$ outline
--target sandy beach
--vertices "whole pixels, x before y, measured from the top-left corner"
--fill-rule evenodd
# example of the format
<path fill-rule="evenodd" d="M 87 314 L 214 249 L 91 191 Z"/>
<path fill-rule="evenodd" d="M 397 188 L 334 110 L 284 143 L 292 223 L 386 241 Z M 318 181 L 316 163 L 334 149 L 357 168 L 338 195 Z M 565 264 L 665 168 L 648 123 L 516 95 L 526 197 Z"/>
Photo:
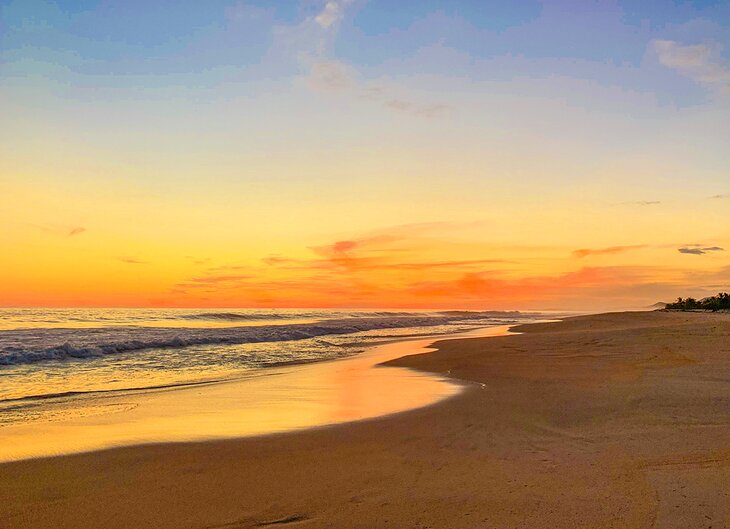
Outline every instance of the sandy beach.
<path fill-rule="evenodd" d="M 434 352 L 405 357 L 388 363 L 436 373 L 468 383 L 465 392 L 427 407 L 375 419 L 298 432 L 222 441 L 133 447 L 0 464 L 0 528 L 241 528 L 274 526 L 317 528 L 651 528 L 720 528 L 730 526 L 730 314 L 641 312 L 581 316 L 560 322 L 519 326 L 511 336 L 439 341 Z"/>

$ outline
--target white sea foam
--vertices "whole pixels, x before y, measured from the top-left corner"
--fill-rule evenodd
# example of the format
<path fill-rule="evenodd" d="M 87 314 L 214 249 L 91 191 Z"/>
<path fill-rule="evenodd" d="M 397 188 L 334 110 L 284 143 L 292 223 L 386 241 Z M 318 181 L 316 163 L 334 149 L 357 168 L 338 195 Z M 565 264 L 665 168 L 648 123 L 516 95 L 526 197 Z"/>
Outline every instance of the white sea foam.
<path fill-rule="evenodd" d="M 90 358 L 121 353 L 153 349 L 181 348 L 202 345 L 226 345 L 301 340 L 331 335 L 351 334 L 381 329 L 389 329 L 442 326 L 461 322 L 474 324 L 479 320 L 498 317 L 519 318 L 518 313 L 472 312 L 444 312 L 425 315 L 416 313 L 375 313 L 321 321 L 316 323 L 215 328 L 144 327 L 31 328 L 0 331 L 0 365 L 14 365 L 72 358 Z M 182 314 L 180 318 L 211 319 L 265 319 L 260 315 L 231 313 Z M 266 319 L 277 319 L 285 316 L 268 313 Z"/>
<path fill-rule="evenodd" d="M 139 391 L 267 375 L 275 367 L 314 362 L 351 356 L 381 342 L 420 336 L 442 336 L 483 327 L 530 320 L 540 315 L 509 312 L 444 311 L 407 311 L 228 309 L 0 309 L 0 415 L 11 422 L 28 414 L 44 414 L 58 402 L 121 391 Z"/>

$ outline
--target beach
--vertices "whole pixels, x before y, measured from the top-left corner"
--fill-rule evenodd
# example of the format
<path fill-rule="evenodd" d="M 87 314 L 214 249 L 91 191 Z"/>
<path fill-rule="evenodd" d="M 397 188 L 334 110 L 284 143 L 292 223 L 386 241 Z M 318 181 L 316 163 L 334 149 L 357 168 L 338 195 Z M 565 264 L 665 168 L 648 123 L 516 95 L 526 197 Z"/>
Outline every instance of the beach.
<path fill-rule="evenodd" d="M 600 314 L 514 327 L 510 336 L 440 340 L 433 351 L 392 360 L 386 364 L 434 373 L 462 384 L 464 391 L 432 405 L 372 419 L 281 434 L 204 442 L 145 445 L 0 464 L 0 528 L 241 528 L 274 526 L 318 528 L 550 528 L 559 527 L 612 528 L 718 528 L 730 526 L 730 314 L 658 312 Z"/>

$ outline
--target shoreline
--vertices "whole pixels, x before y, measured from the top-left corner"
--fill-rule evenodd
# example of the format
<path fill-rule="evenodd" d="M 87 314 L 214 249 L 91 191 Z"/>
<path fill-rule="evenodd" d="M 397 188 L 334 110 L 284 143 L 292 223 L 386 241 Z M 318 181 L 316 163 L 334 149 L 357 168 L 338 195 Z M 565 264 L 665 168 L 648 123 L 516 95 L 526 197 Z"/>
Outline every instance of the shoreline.
<path fill-rule="evenodd" d="M 123 447 L 96 452 L 0 464 L 0 525 L 13 528 L 74 527 L 140 527 L 241 528 L 274 525 L 357 528 L 392 527 L 476 528 L 481 527 L 721 527 L 730 523 L 730 506 L 726 484 L 730 482 L 730 398 L 726 396 L 730 379 L 729 316 L 647 312 L 602 314 L 514 327 L 519 332 L 500 337 L 437 340 L 433 351 L 401 357 L 386 364 L 452 375 L 476 384 L 454 398 L 393 415 L 315 429 L 230 440 Z"/>
<path fill-rule="evenodd" d="M 0 449 L 0 463 L 91 452 L 108 449 L 170 443 L 201 442 L 278 434 L 378 418 L 437 403 L 462 391 L 465 384 L 437 374 L 406 368 L 377 369 L 388 361 L 429 350 L 436 340 L 506 334 L 512 325 L 498 325 L 444 336 L 434 335 L 387 340 L 350 357 L 312 362 L 295 363 L 269 368 L 255 375 L 220 380 L 128 390 L 113 390 L 64 395 L 57 401 L 54 396 L 50 410 L 42 410 L 43 416 L 0 425 L 0 435 L 6 442 Z M 396 391 L 398 398 L 384 403 L 378 393 Z M 286 409 L 287 405 L 296 408 L 297 416 Z M 357 390 L 355 399 L 346 394 Z M 37 403 L 29 401 L 30 410 Z"/>

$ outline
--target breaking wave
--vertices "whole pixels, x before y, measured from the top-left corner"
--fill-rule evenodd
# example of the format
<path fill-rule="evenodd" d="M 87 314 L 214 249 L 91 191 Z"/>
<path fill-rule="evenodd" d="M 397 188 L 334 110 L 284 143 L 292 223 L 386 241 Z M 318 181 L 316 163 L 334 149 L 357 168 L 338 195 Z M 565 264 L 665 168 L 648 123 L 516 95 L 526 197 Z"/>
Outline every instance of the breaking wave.
<path fill-rule="evenodd" d="M 0 332 L 0 365 L 16 365 L 58 360 L 91 358 L 150 349 L 165 349 L 204 345 L 232 345 L 252 343 L 302 340 L 324 336 L 349 334 L 374 330 L 448 325 L 460 322 L 475 324 L 483 322 L 489 324 L 510 323 L 524 315 L 514 312 L 472 312 L 454 311 L 427 314 L 419 313 L 368 313 L 310 323 L 297 323 L 281 325 L 265 325 L 212 328 L 120 327 L 17 329 Z M 242 319 L 263 318 L 261 314 L 241 314 L 230 312 L 191 314 L 182 317 Z M 265 319 L 272 319 L 275 314 L 265 314 Z"/>
<path fill-rule="evenodd" d="M 222 312 L 208 312 L 204 313 L 200 313 L 184 314 L 178 317 L 188 320 L 213 320 L 236 321 L 252 321 L 273 320 L 288 319 L 287 315 L 280 313 L 248 313 Z"/>

